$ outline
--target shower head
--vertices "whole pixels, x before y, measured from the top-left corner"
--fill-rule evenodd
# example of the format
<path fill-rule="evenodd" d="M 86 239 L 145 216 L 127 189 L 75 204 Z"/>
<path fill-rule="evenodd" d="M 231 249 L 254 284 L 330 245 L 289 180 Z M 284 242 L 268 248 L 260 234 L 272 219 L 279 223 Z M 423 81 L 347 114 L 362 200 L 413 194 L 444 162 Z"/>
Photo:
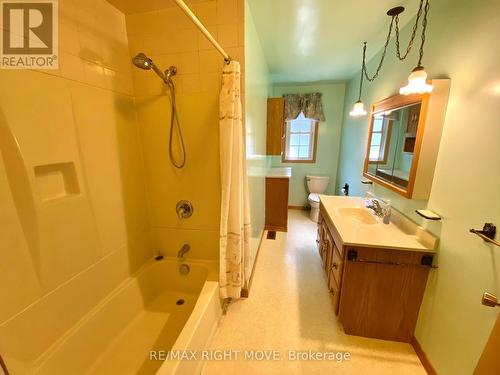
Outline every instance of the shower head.
<path fill-rule="evenodd" d="M 144 70 L 153 70 L 165 83 L 169 84 L 171 81 L 170 77 L 176 73 L 176 68 L 172 75 L 171 69 L 176 67 L 172 67 L 167 70 L 165 75 L 154 63 L 154 62 L 143 53 L 141 52 L 135 56 L 132 60 L 133 64 L 137 67 Z"/>
<path fill-rule="evenodd" d="M 152 60 L 148 58 L 145 54 L 141 52 L 142 53 L 137 54 L 132 60 L 133 64 L 137 67 L 144 70 L 150 70 L 154 64 L 153 64 Z"/>

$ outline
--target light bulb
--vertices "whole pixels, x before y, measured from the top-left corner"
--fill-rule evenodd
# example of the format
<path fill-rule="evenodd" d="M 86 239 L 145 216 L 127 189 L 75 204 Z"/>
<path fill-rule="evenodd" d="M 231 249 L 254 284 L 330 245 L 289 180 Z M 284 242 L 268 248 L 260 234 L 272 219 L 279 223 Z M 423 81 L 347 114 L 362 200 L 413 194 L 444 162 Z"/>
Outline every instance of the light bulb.
<path fill-rule="evenodd" d="M 355 117 L 363 116 L 367 114 L 366 110 L 364 109 L 364 105 L 362 101 L 360 100 L 358 100 L 354 105 L 354 107 L 352 111 L 350 112 L 350 116 Z"/>
<path fill-rule="evenodd" d="M 426 80 L 427 78 L 427 74 L 422 66 L 418 66 L 413 70 L 409 76 L 408 81 L 408 85 L 400 88 L 400 94 L 404 95 L 417 94 L 421 94 L 430 93 L 433 89 L 433 85 L 427 84 Z"/>

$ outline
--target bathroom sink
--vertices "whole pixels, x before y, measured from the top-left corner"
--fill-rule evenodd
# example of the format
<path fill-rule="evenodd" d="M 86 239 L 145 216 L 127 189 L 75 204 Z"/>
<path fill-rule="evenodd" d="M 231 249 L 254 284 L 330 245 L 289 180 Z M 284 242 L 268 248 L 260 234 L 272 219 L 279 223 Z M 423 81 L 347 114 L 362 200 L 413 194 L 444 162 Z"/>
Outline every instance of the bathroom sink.
<path fill-rule="evenodd" d="M 338 215 L 350 219 L 355 220 L 361 223 L 370 225 L 377 224 L 378 222 L 374 215 L 369 212 L 366 208 L 362 207 L 340 207 L 336 209 Z"/>

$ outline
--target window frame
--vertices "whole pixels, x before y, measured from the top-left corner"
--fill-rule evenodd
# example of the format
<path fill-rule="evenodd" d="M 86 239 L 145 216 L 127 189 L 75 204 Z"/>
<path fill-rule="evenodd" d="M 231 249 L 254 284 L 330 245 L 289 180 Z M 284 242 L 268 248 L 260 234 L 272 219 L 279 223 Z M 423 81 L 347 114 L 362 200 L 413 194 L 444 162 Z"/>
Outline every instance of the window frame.
<path fill-rule="evenodd" d="M 302 158 L 296 159 L 287 159 L 287 151 L 288 141 L 291 137 L 290 136 L 291 122 L 295 120 L 284 121 L 284 129 L 282 139 L 282 163 L 307 163 L 311 164 L 316 163 L 317 143 L 318 138 L 319 122 L 318 120 L 308 118 L 304 116 L 306 119 L 311 121 L 311 126 L 313 130 L 314 134 L 311 138 L 310 144 L 312 148 L 311 157 L 306 159 Z"/>
<path fill-rule="evenodd" d="M 387 164 L 387 162 L 390 146 L 392 130 L 393 120 L 388 120 L 386 130 L 384 133 L 384 124 L 382 124 L 382 132 L 374 132 L 372 127 L 370 138 L 370 143 L 368 146 L 369 150 L 372 146 L 371 141 L 372 143 L 373 133 L 380 134 L 382 135 L 381 138 L 383 142 L 381 142 L 380 147 L 383 145 L 383 154 L 381 159 L 380 157 L 376 160 L 370 160 L 368 155 L 368 164 L 376 164 L 380 163 L 383 164 Z M 385 122 L 385 119 L 382 120 Z"/>

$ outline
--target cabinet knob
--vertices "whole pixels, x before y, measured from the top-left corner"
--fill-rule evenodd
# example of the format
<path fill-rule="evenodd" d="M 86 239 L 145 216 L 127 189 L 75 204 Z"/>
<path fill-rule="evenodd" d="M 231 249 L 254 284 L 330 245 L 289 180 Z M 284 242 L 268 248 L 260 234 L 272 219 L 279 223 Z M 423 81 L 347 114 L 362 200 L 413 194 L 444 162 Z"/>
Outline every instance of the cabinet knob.
<path fill-rule="evenodd" d="M 332 266 L 332 269 L 335 270 L 338 268 L 338 264 L 334 262 Z"/>

